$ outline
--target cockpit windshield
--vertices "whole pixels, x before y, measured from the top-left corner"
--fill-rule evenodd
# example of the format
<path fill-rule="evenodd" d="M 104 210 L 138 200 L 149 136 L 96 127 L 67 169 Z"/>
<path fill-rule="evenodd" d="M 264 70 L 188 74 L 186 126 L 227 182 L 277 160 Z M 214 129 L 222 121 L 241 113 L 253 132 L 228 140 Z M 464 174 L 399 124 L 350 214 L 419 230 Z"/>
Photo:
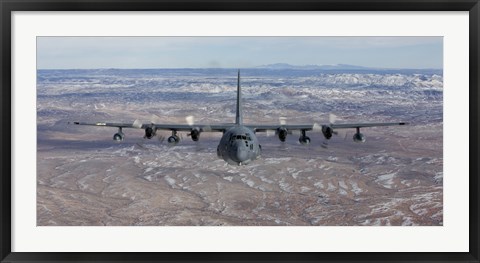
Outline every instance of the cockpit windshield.
<path fill-rule="evenodd" d="M 242 135 L 238 135 L 238 134 L 236 135 L 231 135 L 230 140 L 231 141 L 238 140 L 242 140 L 251 141 L 251 138 L 249 134 Z"/>

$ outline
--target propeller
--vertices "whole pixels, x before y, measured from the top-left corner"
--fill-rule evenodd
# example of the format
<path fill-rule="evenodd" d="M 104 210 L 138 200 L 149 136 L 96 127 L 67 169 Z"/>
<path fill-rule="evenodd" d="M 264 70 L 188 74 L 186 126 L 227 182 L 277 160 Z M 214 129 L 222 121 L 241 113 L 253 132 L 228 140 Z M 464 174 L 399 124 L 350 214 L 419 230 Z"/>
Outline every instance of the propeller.
<path fill-rule="evenodd" d="M 329 116 L 329 122 L 330 124 L 334 124 L 336 122 L 337 118 L 338 117 L 334 114 L 330 113 Z"/>
<path fill-rule="evenodd" d="M 165 139 L 165 136 L 161 135 L 162 134 L 157 134 L 158 141 L 161 143 L 163 143 Z"/>
<path fill-rule="evenodd" d="M 329 124 L 331 125 L 335 123 L 337 119 L 337 116 L 335 114 L 331 113 L 329 115 Z M 321 145 L 322 148 L 328 149 L 328 140 L 325 138 L 324 138 Z M 322 127 L 317 124 L 317 131 L 319 126 L 320 130 L 319 128 L 320 132 L 322 129 Z M 337 131 L 333 131 L 333 134 L 338 135 L 338 133 Z M 313 129 L 315 130 L 316 128 L 316 124 L 314 124 Z"/>
<path fill-rule="evenodd" d="M 139 129 L 141 129 L 143 125 L 143 123 L 138 119 L 137 119 L 133 122 L 132 127 Z M 144 145 L 145 139 L 145 137 L 143 137 L 143 138 L 139 140 L 136 144 L 138 147 L 144 150 L 147 149 Z"/>
<path fill-rule="evenodd" d="M 187 116 L 185 119 L 187 123 L 189 126 L 193 126 L 194 124 L 194 117 L 190 115 L 191 116 Z"/>
<path fill-rule="evenodd" d="M 194 126 L 195 124 L 195 120 L 194 116 L 188 115 L 185 119 L 188 125 L 190 126 Z M 210 125 L 204 125 L 206 126 L 199 127 L 202 132 L 208 132 L 212 131 L 212 129 Z"/>
<path fill-rule="evenodd" d="M 190 115 L 185 117 L 186 122 L 189 126 L 193 126 L 194 124 L 194 116 Z M 190 137 L 191 135 L 191 133 L 188 133 L 187 136 Z"/>
<path fill-rule="evenodd" d="M 312 129 L 312 131 L 321 131 L 322 130 L 322 126 L 317 123 L 314 123 Z"/>
<path fill-rule="evenodd" d="M 299 136 L 303 133 L 299 130 L 292 130 L 290 131 L 289 129 L 288 133 L 292 135 Z"/>
<path fill-rule="evenodd" d="M 346 137 L 348 134 L 347 130 L 343 129 L 339 129 L 341 130 L 334 130 L 333 133 L 334 134 L 340 137 L 344 137 L 344 139 L 345 141 Z M 335 124 L 335 123 L 338 118 L 336 115 L 332 114 L 329 114 L 333 117 L 329 117 L 330 121 L 331 124 Z"/>
<path fill-rule="evenodd" d="M 266 136 L 268 137 L 275 136 L 276 135 L 276 131 L 274 130 L 266 130 Z"/>
<path fill-rule="evenodd" d="M 162 122 L 160 117 L 158 115 L 154 114 L 152 114 L 151 118 L 151 122 L 152 124 L 156 123 L 160 123 Z"/>
<path fill-rule="evenodd" d="M 152 114 L 150 120 L 151 118 L 151 124 L 154 125 L 156 124 L 154 123 L 160 123 L 162 122 L 161 118 L 157 115 L 156 114 Z M 166 137 L 157 130 L 156 135 L 157 138 L 160 143 L 163 143 Z"/>
<path fill-rule="evenodd" d="M 133 122 L 132 126 L 135 128 L 139 128 L 138 129 L 142 128 L 142 122 L 138 119 L 137 119 Z"/>
<path fill-rule="evenodd" d="M 277 135 L 277 131 L 275 130 L 266 130 L 266 136 L 268 137 Z M 287 118 L 282 116 L 283 117 L 279 117 L 279 122 L 280 126 L 286 125 L 287 123 Z"/>

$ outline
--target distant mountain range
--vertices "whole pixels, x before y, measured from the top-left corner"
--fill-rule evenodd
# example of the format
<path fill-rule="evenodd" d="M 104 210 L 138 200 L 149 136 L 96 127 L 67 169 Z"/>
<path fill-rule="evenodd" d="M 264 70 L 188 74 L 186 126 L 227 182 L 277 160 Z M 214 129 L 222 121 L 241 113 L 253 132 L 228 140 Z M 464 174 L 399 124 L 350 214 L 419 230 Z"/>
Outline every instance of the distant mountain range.
<path fill-rule="evenodd" d="M 346 64 L 326 65 L 293 65 L 286 63 L 277 63 L 273 64 L 263 65 L 257 67 L 257 68 L 274 69 L 289 69 L 310 70 L 346 70 L 373 69 L 371 68 Z"/>
<path fill-rule="evenodd" d="M 303 70 L 397 70 L 399 69 L 381 68 L 376 68 L 359 66 L 346 64 L 324 65 L 293 65 L 286 63 L 273 63 L 275 64 L 262 65 L 255 68 L 268 69 L 273 69 L 282 70 L 286 69 Z"/>

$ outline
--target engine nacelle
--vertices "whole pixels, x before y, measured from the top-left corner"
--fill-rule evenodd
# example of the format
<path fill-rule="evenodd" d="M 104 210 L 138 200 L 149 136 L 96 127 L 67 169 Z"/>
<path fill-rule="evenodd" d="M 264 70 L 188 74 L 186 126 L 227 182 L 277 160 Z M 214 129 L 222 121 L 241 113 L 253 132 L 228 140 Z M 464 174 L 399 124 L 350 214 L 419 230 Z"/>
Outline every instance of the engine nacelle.
<path fill-rule="evenodd" d="M 364 143 L 366 140 L 365 136 L 363 134 L 359 133 L 355 133 L 353 137 L 353 141 L 359 143 Z"/>
<path fill-rule="evenodd" d="M 196 129 L 192 129 L 190 135 L 193 141 L 198 141 L 200 136 L 200 132 L 201 133 L 199 129 L 195 128 Z"/>
<path fill-rule="evenodd" d="M 322 125 L 322 132 L 325 138 L 325 139 L 329 140 L 333 135 L 333 129 L 329 126 L 324 125 L 323 127 Z"/>
<path fill-rule="evenodd" d="M 278 128 L 277 132 L 279 140 L 282 142 L 285 142 L 288 132 L 286 128 Z"/>
<path fill-rule="evenodd" d="M 173 135 L 169 137 L 168 138 L 167 140 L 169 144 L 177 144 L 180 140 L 180 139 L 177 135 Z"/>
<path fill-rule="evenodd" d="M 154 127 L 150 127 L 150 126 L 145 128 L 145 135 L 144 137 L 148 139 L 149 139 L 153 138 L 156 134 L 156 129 Z"/>
<path fill-rule="evenodd" d="M 310 144 L 310 138 L 307 136 L 302 136 L 299 138 L 299 142 L 303 145 L 307 145 Z"/>
<path fill-rule="evenodd" d="M 116 141 L 123 141 L 125 136 L 124 135 L 122 132 L 117 132 L 119 133 L 115 133 L 113 136 L 113 140 Z"/>

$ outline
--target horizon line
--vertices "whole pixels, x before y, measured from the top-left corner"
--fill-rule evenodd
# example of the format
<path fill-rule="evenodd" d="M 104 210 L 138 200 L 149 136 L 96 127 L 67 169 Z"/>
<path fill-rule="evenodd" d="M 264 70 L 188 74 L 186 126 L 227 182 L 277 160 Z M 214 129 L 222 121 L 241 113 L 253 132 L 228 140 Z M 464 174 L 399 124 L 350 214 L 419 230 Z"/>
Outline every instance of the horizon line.
<path fill-rule="evenodd" d="M 109 67 L 87 68 L 38 68 L 35 70 L 152 70 L 175 69 L 192 69 L 190 70 L 199 69 L 221 69 L 230 70 L 255 69 L 286 70 L 317 71 L 332 71 L 337 70 L 354 71 L 383 70 L 387 71 L 390 70 L 443 70 L 443 68 L 384 68 L 378 67 L 380 68 L 357 66 L 363 68 L 351 69 L 345 69 L 339 68 L 337 69 L 333 68 L 329 69 L 313 68 L 271 68 L 259 66 L 254 67 L 176 67 L 172 68 L 164 67 L 139 68 Z M 301 66 L 293 66 L 296 67 L 303 67 Z M 304 66 L 309 66 L 308 64 Z M 354 64 L 350 66 L 355 66 Z"/>

